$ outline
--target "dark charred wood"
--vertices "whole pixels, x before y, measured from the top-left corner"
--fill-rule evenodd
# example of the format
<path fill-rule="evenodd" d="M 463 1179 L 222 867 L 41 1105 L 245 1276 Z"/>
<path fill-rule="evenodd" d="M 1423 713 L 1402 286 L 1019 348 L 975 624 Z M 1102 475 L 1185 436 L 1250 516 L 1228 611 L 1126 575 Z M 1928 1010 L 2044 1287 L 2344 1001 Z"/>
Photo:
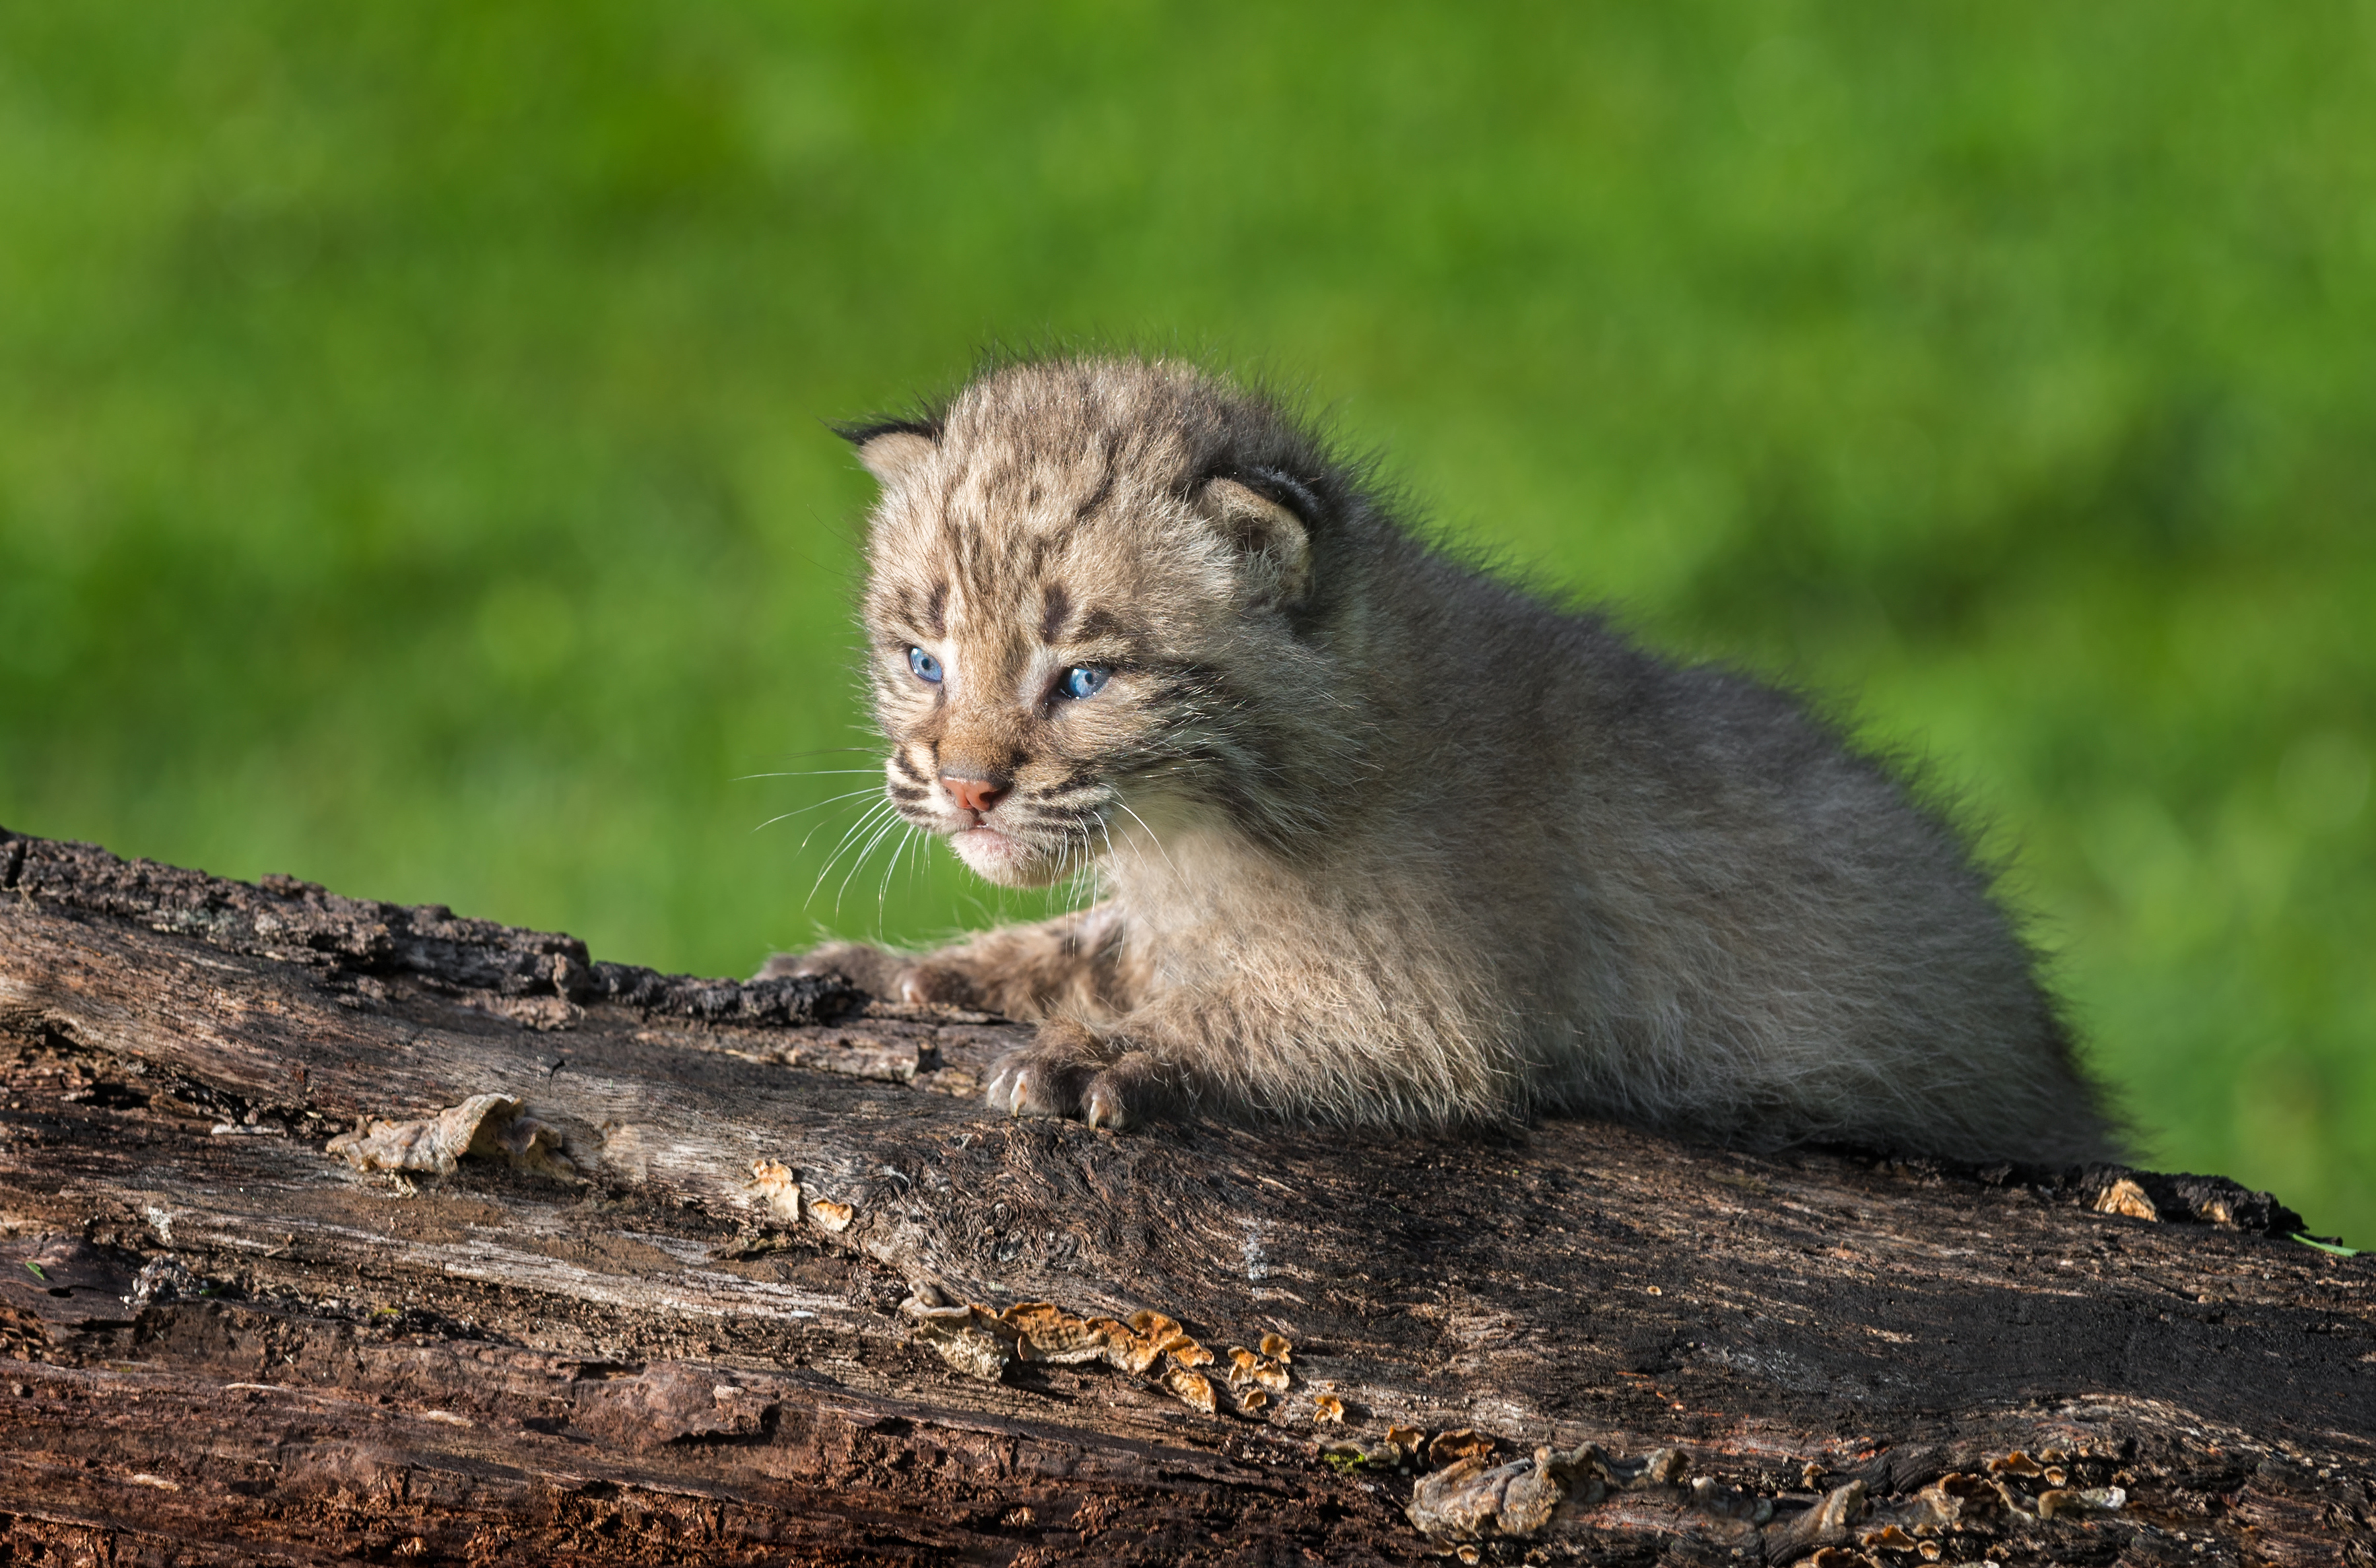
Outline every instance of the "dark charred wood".
<path fill-rule="evenodd" d="M 2298 1216 L 2228 1182 L 2117 1170 L 1964 1171 L 1828 1151 L 1752 1158 L 1575 1121 L 1472 1141 L 1192 1124 L 1121 1135 L 981 1112 L 984 1067 L 1020 1030 L 983 1016 L 873 1004 L 835 980 L 703 981 L 595 961 L 575 939 L 339 896 L 283 878 L 252 887 L 75 846 L 0 834 L 0 1560 L 34 1562 L 1136 1562 L 1481 1561 L 2376 1562 L 2368 1490 L 2376 1432 L 2376 1267 L 2295 1241 Z"/>

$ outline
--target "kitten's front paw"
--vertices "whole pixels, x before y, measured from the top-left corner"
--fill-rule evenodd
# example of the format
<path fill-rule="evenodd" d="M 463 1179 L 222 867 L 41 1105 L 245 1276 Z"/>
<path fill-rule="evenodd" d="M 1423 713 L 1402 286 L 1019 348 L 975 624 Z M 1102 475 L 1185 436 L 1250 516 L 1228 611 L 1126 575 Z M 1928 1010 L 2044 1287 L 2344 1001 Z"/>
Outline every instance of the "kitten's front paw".
<path fill-rule="evenodd" d="M 1052 1020 L 1041 1026 L 1032 1045 L 1009 1052 L 997 1063 L 985 1096 L 992 1110 L 1016 1115 L 1068 1117 L 1082 1120 L 1092 1128 L 1124 1129 L 1149 1121 L 1168 1109 L 1172 1099 L 1169 1075 L 1147 1051 L 1127 1049 L 1119 1040 L 1102 1039 L 1081 1025 L 1066 1020 Z"/>
<path fill-rule="evenodd" d="M 1100 1061 L 1085 1053 L 1072 1034 L 1087 1035 L 1075 1026 L 1044 1025 L 1035 1044 L 1008 1052 L 996 1063 L 985 1096 L 992 1110 L 1017 1116 L 1080 1116 L 1082 1092 L 1102 1064 Z M 1060 1028 L 1069 1032 L 1050 1039 Z"/>
<path fill-rule="evenodd" d="M 975 1005 L 973 988 L 965 976 L 948 967 L 918 962 L 909 956 L 859 944 L 832 944 L 805 954 L 778 954 L 770 957 L 754 979 L 838 974 L 869 994 L 884 1000 L 912 1004 L 939 1004 L 962 1006 Z"/>

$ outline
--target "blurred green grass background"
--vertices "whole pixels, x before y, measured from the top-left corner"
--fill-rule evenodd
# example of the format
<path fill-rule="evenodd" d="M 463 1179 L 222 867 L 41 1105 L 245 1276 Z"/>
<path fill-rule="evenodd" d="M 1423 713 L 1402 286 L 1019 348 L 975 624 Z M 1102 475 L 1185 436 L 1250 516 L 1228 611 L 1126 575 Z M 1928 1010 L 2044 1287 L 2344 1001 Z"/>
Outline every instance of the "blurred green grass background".
<path fill-rule="evenodd" d="M 827 928 L 920 940 L 999 912 L 944 861 L 819 874 L 854 802 L 755 828 L 866 779 L 747 776 L 871 765 L 845 660 L 862 474 L 819 424 L 950 384 L 991 341 L 1120 339 L 1212 354 L 1304 382 L 1453 529 L 1579 597 L 1612 600 L 1659 646 L 1736 661 L 1829 692 L 1871 742 L 1926 758 L 1984 826 L 2152 1160 L 2272 1185 L 2321 1228 L 2376 1240 L 2376 10 L 2364 4 L 1421 6 L 738 4 L 52 5 L 0 3 L 0 823 L 242 876 L 285 870 L 339 888 L 583 933 L 606 956 L 730 974 Z"/>

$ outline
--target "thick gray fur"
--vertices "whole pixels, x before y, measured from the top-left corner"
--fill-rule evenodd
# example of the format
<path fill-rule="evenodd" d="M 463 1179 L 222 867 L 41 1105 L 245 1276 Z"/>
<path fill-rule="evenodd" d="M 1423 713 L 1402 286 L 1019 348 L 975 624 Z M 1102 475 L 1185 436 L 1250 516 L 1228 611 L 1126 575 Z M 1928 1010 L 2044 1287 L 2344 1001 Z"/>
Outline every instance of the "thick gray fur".
<path fill-rule="evenodd" d="M 992 1090 L 999 1108 L 1121 1125 L 1185 1111 L 1429 1128 L 1572 1111 L 1749 1147 L 1829 1141 L 1959 1159 L 2069 1164 L 2114 1153 L 2113 1125 L 1984 869 L 1951 826 L 1790 695 L 1723 669 L 1681 666 L 1430 546 L 1393 517 L 1368 480 L 1277 402 L 1178 362 L 1090 358 L 1006 365 L 976 381 L 934 416 L 854 434 L 885 488 L 872 522 L 867 617 L 893 803 L 998 881 L 1090 876 L 1105 898 L 1084 913 L 912 956 L 835 946 L 779 968 L 837 968 L 889 993 L 972 1001 L 1044 1022 L 1039 1043 L 1006 1063 Z M 1077 664 L 1113 671 L 1094 698 L 1050 697 L 1049 680 Z M 986 778 L 1005 791 L 986 812 L 958 809 L 942 778 Z M 937 687 L 916 679 L 907 648 L 928 647 L 950 672 Z"/>

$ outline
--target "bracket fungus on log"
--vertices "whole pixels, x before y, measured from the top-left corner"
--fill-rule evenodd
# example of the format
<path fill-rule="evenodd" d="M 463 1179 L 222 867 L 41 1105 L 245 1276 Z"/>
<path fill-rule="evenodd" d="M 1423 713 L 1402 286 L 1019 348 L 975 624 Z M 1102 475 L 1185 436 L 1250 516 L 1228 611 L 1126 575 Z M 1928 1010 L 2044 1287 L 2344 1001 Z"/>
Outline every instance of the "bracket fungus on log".
<path fill-rule="evenodd" d="M 337 1559 L 881 1562 L 1170 1563 L 1187 1560 L 1752 1562 L 2371 1562 L 2369 1479 L 2376 1460 L 2376 1266 L 2295 1241 L 2299 1216 L 2229 1182 L 2122 1169 L 1966 1170 L 1822 1151 L 1752 1158 L 1573 1121 L 1490 1138 L 1380 1137 L 1189 1123 L 1122 1135 L 982 1112 L 984 1070 L 1023 1030 L 981 1014 L 871 1002 L 830 978 L 737 984 L 597 961 L 573 938 L 337 896 L 286 878 L 251 885 L 0 833 L 0 1556 L 239 1562 Z"/>

